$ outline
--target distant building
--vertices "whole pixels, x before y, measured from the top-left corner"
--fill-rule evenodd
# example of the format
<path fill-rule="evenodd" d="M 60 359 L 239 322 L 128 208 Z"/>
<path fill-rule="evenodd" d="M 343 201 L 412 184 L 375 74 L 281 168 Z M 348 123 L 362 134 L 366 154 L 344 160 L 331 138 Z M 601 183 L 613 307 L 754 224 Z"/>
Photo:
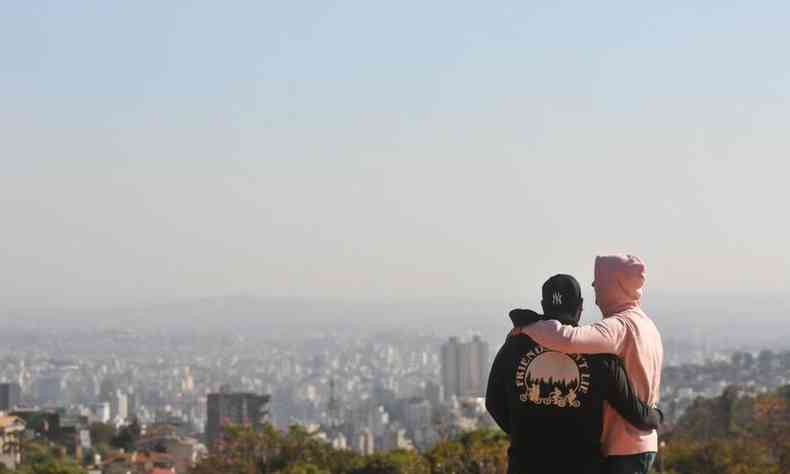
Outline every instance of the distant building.
<path fill-rule="evenodd" d="M 342 409 L 340 401 L 337 396 L 335 388 L 335 383 L 334 379 L 330 379 L 330 392 L 327 407 L 327 412 L 328 422 L 330 426 L 339 426 L 342 422 Z"/>
<path fill-rule="evenodd" d="M 414 450 L 414 447 L 412 443 L 408 438 L 404 429 L 387 430 L 381 437 L 381 445 L 379 451 L 386 452 L 396 450 Z"/>
<path fill-rule="evenodd" d="M 442 387 L 432 381 L 427 381 L 425 387 L 425 392 L 424 390 L 425 397 L 433 407 L 437 407 L 442 399 Z"/>
<path fill-rule="evenodd" d="M 111 416 L 115 419 L 123 420 L 127 419 L 129 415 L 128 408 L 128 396 L 118 390 L 113 397 L 111 405 Z"/>
<path fill-rule="evenodd" d="M 167 474 L 173 474 L 177 473 L 175 460 L 171 454 L 152 451 L 150 452 L 118 453 L 110 457 L 102 463 L 102 468 L 101 472 L 107 474 L 127 474 L 132 472 L 136 473 Z"/>
<path fill-rule="evenodd" d="M 192 393 L 195 388 L 194 379 L 192 373 L 191 367 L 186 367 L 184 370 L 184 375 L 183 379 L 181 383 L 181 388 L 182 392 L 187 393 Z"/>
<path fill-rule="evenodd" d="M 106 402 L 99 402 L 90 404 L 89 408 L 94 416 L 94 420 L 102 423 L 106 423 L 110 421 L 111 417 L 111 408 L 110 403 Z"/>
<path fill-rule="evenodd" d="M 489 355 L 488 344 L 483 341 L 479 336 L 475 336 L 470 342 L 463 344 L 462 349 L 462 357 L 460 367 L 460 390 L 461 388 L 460 396 L 465 397 L 481 397 L 485 395 L 489 370 Z"/>
<path fill-rule="evenodd" d="M 137 417 L 137 413 L 142 405 L 142 396 L 139 390 L 132 390 L 127 396 L 127 413 L 128 417 L 133 418 Z"/>
<path fill-rule="evenodd" d="M 19 384 L 15 383 L 0 383 L 0 411 L 9 411 L 15 408 L 19 404 L 21 397 L 21 388 Z"/>
<path fill-rule="evenodd" d="M 489 368 L 489 353 L 488 344 L 478 336 L 474 336 L 470 342 L 460 342 L 457 337 L 453 337 L 441 347 L 441 373 L 445 399 L 449 401 L 453 396 L 460 397 L 481 397 L 485 395 Z"/>
<path fill-rule="evenodd" d="M 330 440 L 332 447 L 337 450 L 344 450 L 348 448 L 347 439 L 343 433 L 336 433 Z"/>
<path fill-rule="evenodd" d="M 137 451 L 158 452 L 165 452 L 172 456 L 175 466 L 176 473 L 187 473 L 189 469 L 195 465 L 201 455 L 205 454 L 206 448 L 194 438 L 178 436 L 174 434 L 163 434 L 144 435 L 136 444 Z"/>
<path fill-rule="evenodd" d="M 60 426 L 58 432 L 51 432 L 48 438 L 53 442 L 64 447 L 67 454 L 81 460 L 86 445 L 90 446 L 89 417 L 64 414 L 60 418 Z"/>
<path fill-rule="evenodd" d="M 19 409 L 10 413 L 10 415 L 21 419 L 26 423 L 26 429 L 30 430 L 48 438 L 55 436 L 61 431 L 61 417 L 58 412 L 47 410 L 25 409 Z"/>
<path fill-rule="evenodd" d="M 352 441 L 352 449 L 356 452 L 363 455 L 372 455 L 375 451 L 375 436 L 369 429 L 364 429 L 359 432 L 354 434 Z"/>
<path fill-rule="evenodd" d="M 245 425 L 256 427 L 263 423 L 266 414 L 265 410 L 269 400 L 269 396 L 250 393 L 231 393 L 227 391 L 209 394 L 207 400 L 207 417 L 205 433 L 208 445 L 212 446 L 220 437 L 223 426 L 232 424 Z"/>
<path fill-rule="evenodd" d="M 408 431 L 412 433 L 424 426 L 429 426 L 431 423 L 432 408 L 430 402 L 424 399 L 418 398 L 414 398 L 409 400 L 408 400 L 403 409 L 403 422 Z"/>
<path fill-rule="evenodd" d="M 459 361 L 460 343 L 457 337 L 451 337 L 448 342 L 442 345 L 441 350 L 441 371 L 442 383 L 444 390 L 444 396 L 448 401 L 453 395 L 457 395 L 460 391 L 459 378 L 460 380 L 459 366 Z"/>
<path fill-rule="evenodd" d="M 430 449 L 433 446 L 440 440 L 440 436 L 434 427 L 430 426 L 423 426 L 414 431 L 413 438 L 414 444 L 416 449 L 423 451 Z"/>
<path fill-rule="evenodd" d="M 386 429 L 390 421 L 390 414 L 380 405 L 362 405 L 353 410 L 348 411 L 348 416 L 346 420 L 350 423 L 353 430 L 358 431 L 365 429 L 370 430 L 374 436 L 380 436 Z"/>
<path fill-rule="evenodd" d="M 36 384 L 37 388 L 36 391 L 40 402 L 45 404 L 50 403 L 57 403 L 61 401 L 63 397 L 63 381 L 61 375 L 53 374 L 39 379 Z"/>
<path fill-rule="evenodd" d="M 99 401 L 108 403 L 112 404 L 117 393 L 117 389 L 114 382 L 111 378 L 107 377 L 102 380 L 100 387 L 99 396 Z"/>

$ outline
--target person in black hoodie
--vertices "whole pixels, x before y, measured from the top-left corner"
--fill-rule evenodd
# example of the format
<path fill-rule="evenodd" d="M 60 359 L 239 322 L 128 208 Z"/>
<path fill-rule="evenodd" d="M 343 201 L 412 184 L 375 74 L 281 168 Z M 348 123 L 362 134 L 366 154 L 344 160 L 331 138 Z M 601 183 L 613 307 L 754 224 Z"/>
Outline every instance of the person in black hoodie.
<path fill-rule="evenodd" d="M 602 472 L 601 438 L 604 402 L 608 402 L 630 423 L 643 430 L 656 429 L 663 419 L 661 412 L 639 400 L 632 389 L 621 360 L 611 355 L 567 354 L 546 349 L 524 335 L 510 335 L 496 356 L 491 369 L 486 394 L 486 407 L 496 422 L 510 437 L 508 474 L 524 474 L 550 472 L 574 474 L 597 474 Z M 522 326 L 541 319 L 556 319 L 565 324 L 578 325 L 583 303 L 579 282 L 570 275 L 558 274 L 546 281 L 542 289 L 544 317 L 531 310 L 514 310 L 509 313 L 514 326 Z"/>

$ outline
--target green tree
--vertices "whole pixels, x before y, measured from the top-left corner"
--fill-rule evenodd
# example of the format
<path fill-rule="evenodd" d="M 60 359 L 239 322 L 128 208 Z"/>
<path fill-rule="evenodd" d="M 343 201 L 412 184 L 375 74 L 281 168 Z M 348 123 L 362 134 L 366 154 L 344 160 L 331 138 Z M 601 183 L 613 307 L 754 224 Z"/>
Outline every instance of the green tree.
<path fill-rule="evenodd" d="M 509 439 L 503 432 L 491 430 L 477 430 L 465 434 L 461 436 L 460 441 L 464 446 L 466 454 L 466 462 L 467 472 L 478 474 L 503 474 L 507 472 L 507 451 L 509 444 Z"/>
<path fill-rule="evenodd" d="M 64 458 L 61 454 L 61 450 L 55 448 L 41 443 L 25 443 L 22 448 L 23 462 L 14 473 L 17 474 L 85 474 L 85 471 L 72 460 Z"/>
<path fill-rule="evenodd" d="M 420 455 L 412 451 L 400 450 L 390 452 L 377 454 L 367 457 L 366 462 L 362 466 L 350 472 L 353 474 L 430 474 L 430 468 L 427 461 Z"/>
<path fill-rule="evenodd" d="M 140 426 L 135 419 L 130 425 L 124 427 L 113 436 L 110 441 L 111 446 L 116 448 L 125 450 L 126 452 L 130 452 L 136 449 L 136 444 L 139 439 L 141 432 Z"/>
<path fill-rule="evenodd" d="M 740 387 L 732 386 L 726 388 L 720 397 L 709 399 L 697 398 L 687 410 L 683 417 L 678 422 L 678 431 L 693 439 L 704 440 L 716 439 L 744 433 L 753 422 L 753 399 L 739 396 Z"/>
<path fill-rule="evenodd" d="M 312 464 L 299 462 L 301 463 L 292 464 L 280 472 L 280 474 L 331 474 L 330 471 L 322 469 Z"/>
<path fill-rule="evenodd" d="M 774 473 L 790 473 L 790 387 L 785 386 L 772 393 L 754 398 L 738 396 L 739 390 L 733 387 L 726 389 L 720 397 L 696 400 L 681 419 L 669 440 L 669 444 L 661 453 L 666 467 L 677 473 L 769 474 Z M 761 357 L 764 361 L 772 358 L 766 353 Z"/>
<path fill-rule="evenodd" d="M 433 474 L 455 474 L 464 472 L 465 468 L 465 452 L 464 447 L 460 442 L 454 441 L 440 441 L 431 448 L 425 455 L 425 457 Z"/>
<path fill-rule="evenodd" d="M 790 472 L 790 400 L 784 396 L 788 394 L 787 387 L 782 387 L 777 394 L 759 397 L 754 403 L 754 422 L 751 431 L 755 438 L 762 441 L 776 459 L 782 473 Z"/>
<path fill-rule="evenodd" d="M 774 462 L 765 445 L 755 440 L 741 439 L 734 440 L 720 439 L 709 441 L 700 441 L 678 438 L 669 443 L 662 452 L 665 468 L 678 474 L 780 474 L 779 466 Z"/>
<path fill-rule="evenodd" d="M 115 428 L 111 425 L 99 422 L 90 423 L 89 429 L 91 440 L 93 444 L 111 444 L 112 440 L 117 434 Z"/>
<path fill-rule="evenodd" d="M 254 474 L 260 472 L 273 472 L 266 468 L 277 451 L 279 434 L 271 427 L 264 427 L 264 432 L 257 432 L 248 427 L 238 426 L 228 426 L 225 430 L 223 440 L 212 447 L 212 452 L 191 470 L 192 474 L 213 474 L 217 473 L 238 474 Z"/>

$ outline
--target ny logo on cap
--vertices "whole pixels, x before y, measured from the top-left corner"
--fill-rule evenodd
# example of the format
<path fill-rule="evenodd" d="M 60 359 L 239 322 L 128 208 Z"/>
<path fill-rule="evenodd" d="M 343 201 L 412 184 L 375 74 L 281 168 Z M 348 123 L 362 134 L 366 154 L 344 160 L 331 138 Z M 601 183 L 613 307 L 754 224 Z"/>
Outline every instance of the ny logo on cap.
<path fill-rule="evenodd" d="M 553 294 L 553 300 L 552 300 L 554 305 L 561 305 L 562 303 L 562 297 L 563 295 L 559 292 L 558 291 Z"/>

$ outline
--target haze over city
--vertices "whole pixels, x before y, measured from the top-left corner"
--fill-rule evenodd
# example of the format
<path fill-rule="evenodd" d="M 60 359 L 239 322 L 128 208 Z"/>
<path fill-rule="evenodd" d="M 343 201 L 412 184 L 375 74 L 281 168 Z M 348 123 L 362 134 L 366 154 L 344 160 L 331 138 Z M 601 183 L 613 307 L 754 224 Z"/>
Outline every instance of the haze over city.
<path fill-rule="evenodd" d="M 0 300 L 6 309 L 109 307 L 240 295 L 375 302 L 515 302 L 533 299 L 546 276 L 560 271 L 578 275 L 590 303 L 593 256 L 629 250 L 648 262 L 647 293 L 783 294 L 788 286 L 787 162 L 788 66 L 781 58 L 787 34 L 780 2 L 762 7 L 734 2 L 689 6 L 681 2 L 611 8 L 600 5 L 505 2 L 496 6 L 451 3 L 378 5 L 350 1 L 331 5 L 243 3 L 232 9 L 211 3 L 110 5 L 40 2 L 5 5 L 1 21 L 3 142 L 0 211 L 4 217 Z"/>

